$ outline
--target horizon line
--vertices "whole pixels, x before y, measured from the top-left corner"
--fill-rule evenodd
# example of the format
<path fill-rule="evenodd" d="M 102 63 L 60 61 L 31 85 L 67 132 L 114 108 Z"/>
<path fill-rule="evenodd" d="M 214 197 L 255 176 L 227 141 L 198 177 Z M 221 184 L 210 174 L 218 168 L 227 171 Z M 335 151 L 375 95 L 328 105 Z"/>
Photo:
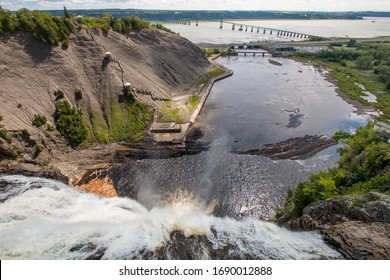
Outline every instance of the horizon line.
<path fill-rule="evenodd" d="M 266 10 L 268 9 L 262 10 L 251 10 L 229 9 L 220 9 L 222 10 L 216 9 L 169 9 L 147 8 L 80 8 L 74 9 L 72 8 L 66 9 L 70 11 L 85 10 L 97 11 L 102 10 L 123 10 L 146 11 L 187 11 L 185 12 L 194 11 L 202 11 L 207 12 L 205 11 L 226 12 L 273 12 L 296 13 L 314 13 L 312 12 L 321 13 L 361 13 L 368 12 L 385 13 L 389 13 L 390 10 Z M 30 10 L 53 11 L 60 11 L 64 9 L 58 9 L 32 9 Z M 10 9 L 10 11 L 17 11 L 24 8 L 18 9 Z"/>

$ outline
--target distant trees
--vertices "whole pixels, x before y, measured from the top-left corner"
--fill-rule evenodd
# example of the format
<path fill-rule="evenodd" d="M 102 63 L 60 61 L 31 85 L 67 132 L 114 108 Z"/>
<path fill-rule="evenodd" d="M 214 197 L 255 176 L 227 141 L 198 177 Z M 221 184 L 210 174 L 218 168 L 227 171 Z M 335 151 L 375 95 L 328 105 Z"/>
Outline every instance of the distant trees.
<path fill-rule="evenodd" d="M 350 40 L 347 45 L 347 47 L 351 48 L 356 47 L 357 43 L 356 39 L 350 39 Z"/>

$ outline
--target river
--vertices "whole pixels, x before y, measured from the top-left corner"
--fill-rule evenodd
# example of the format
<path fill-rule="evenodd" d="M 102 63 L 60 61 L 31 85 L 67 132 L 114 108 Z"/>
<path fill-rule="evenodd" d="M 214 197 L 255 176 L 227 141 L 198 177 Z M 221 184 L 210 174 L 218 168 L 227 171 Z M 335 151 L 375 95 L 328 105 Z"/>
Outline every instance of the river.
<path fill-rule="evenodd" d="M 361 20 L 225 20 L 228 22 L 234 22 L 238 24 L 233 32 L 232 28 L 232 24 L 224 23 L 223 28 L 220 30 L 220 22 L 200 21 L 197 27 L 193 21 L 191 25 L 175 24 L 163 24 L 167 27 L 196 43 L 204 43 L 223 44 L 256 41 L 299 41 L 303 39 L 286 36 L 277 36 L 277 31 L 270 34 L 269 30 L 264 33 L 264 29 L 268 28 L 279 29 L 287 31 L 325 37 L 358 38 L 370 38 L 390 35 L 390 18 L 372 18 L 368 17 Z M 239 31 L 240 24 L 257 27 L 258 26 L 262 27 L 258 34 L 256 27 L 252 33 L 250 27 L 246 32 L 244 26 L 243 31 Z"/>
<path fill-rule="evenodd" d="M 281 207 L 288 188 L 307 178 L 310 172 L 321 170 L 334 165 L 338 158 L 337 145 L 329 148 L 308 159 L 302 160 L 272 160 L 267 157 L 238 154 L 231 151 L 243 151 L 290 138 L 308 134 L 330 136 L 339 129 L 351 131 L 367 122 L 367 117 L 357 115 L 352 107 L 338 96 L 334 86 L 326 80 L 324 72 L 309 65 L 277 57 L 281 67 L 268 62 L 269 57 L 238 56 L 234 58 L 219 58 L 218 62 L 232 69 L 235 73 L 232 77 L 219 82 L 214 87 L 196 124 L 205 134 L 201 140 L 209 146 L 208 150 L 199 154 L 167 159 L 146 159 L 134 161 L 115 167 L 110 171 L 119 193 L 125 197 L 105 198 L 76 190 L 58 182 L 44 179 L 2 175 L 0 181 L 0 259 L 176 259 L 180 258 L 211 259 L 301 259 L 338 258 L 339 254 L 326 245 L 318 233 L 292 232 L 262 220 L 273 216 L 277 207 Z"/>

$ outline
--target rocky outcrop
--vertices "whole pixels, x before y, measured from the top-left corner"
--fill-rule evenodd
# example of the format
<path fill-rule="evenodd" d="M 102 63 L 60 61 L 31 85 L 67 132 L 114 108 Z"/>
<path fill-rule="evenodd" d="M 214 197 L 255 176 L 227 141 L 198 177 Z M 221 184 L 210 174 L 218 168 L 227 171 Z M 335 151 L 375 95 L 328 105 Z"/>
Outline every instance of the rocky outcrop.
<path fill-rule="evenodd" d="M 303 211 L 303 215 L 296 219 L 290 220 L 284 223 L 288 228 L 298 230 L 318 230 L 323 233 L 327 242 L 341 253 L 346 259 L 390 259 L 390 196 L 385 194 L 374 193 L 370 193 L 365 195 L 349 196 L 339 196 L 341 197 L 316 202 L 306 207 Z"/>
<path fill-rule="evenodd" d="M 4 139 L 0 138 L 0 160 L 7 159 L 15 159 L 17 158 L 17 154 L 12 147 L 12 146 L 7 143 Z"/>
<path fill-rule="evenodd" d="M 31 163 L 19 162 L 12 160 L 4 160 L 0 162 L 0 173 L 16 175 L 22 175 L 27 176 L 40 177 L 57 180 L 67 184 L 68 182 L 68 177 L 64 175 L 58 170 L 54 168 L 50 167 L 46 167 L 40 166 L 36 164 Z"/>
<path fill-rule="evenodd" d="M 311 157 L 322 150 L 327 148 L 338 143 L 334 140 L 325 136 L 309 135 L 304 135 L 306 136 L 288 139 L 277 143 L 269 144 L 265 145 L 263 148 L 250 150 L 243 152 L 236 152 L 241 154 L 260 155 L 268 157 L 274 160 L 287 159 L 306 159 Z"/>

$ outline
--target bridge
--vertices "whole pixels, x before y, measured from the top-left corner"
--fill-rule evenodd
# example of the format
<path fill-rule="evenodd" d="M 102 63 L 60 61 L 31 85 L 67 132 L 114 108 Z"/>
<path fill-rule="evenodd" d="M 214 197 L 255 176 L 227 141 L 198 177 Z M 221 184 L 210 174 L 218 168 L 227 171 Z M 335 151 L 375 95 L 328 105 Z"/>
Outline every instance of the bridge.
<path fill-rule="evenodd" d="M 272 35 L 280 37 L 302 39 L 309 39 L 317 36 L 310 34 L 281 29 L 278 29 L 261 26 L 253 25 L 249 25 L 235 22 L 225 21 L 221 18 L 219 28 L 222 29 L 224 24 L 228 24 L 232 26 L 231 28 L 234 32 L 234 30 L 249 32 L 253 32 Z M 191 20 L 180 20 L 178 21 L 168 21 L 168 23 L 180 24 L 187 25 L 191 25 Z M 195 20 L 195 25 L 198 26 L 199 24 L 199 20 Z"/>

